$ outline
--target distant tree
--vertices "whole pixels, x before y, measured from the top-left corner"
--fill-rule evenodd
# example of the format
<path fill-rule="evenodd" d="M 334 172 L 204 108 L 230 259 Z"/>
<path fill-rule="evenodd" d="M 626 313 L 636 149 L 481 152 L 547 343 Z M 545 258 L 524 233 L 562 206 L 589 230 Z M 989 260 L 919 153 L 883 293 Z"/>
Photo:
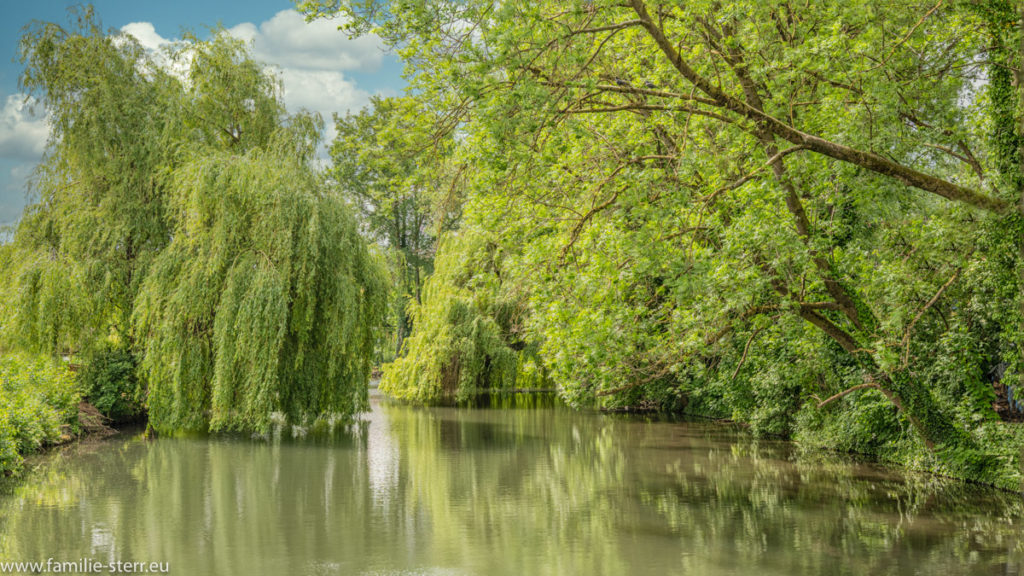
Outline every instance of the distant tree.
<path fill-rule="evenodd" d="M 386 252 L 395 292 L 390 303 L 389 326 L 395 356 L 401 355 L 404 341 L 412 330 L 409 303 L 421 304 L 423 281 L 432 272 L 438 234 L 451 226 L 457 215 L 459 174 L 451 172 L 452 134 L 439 130 L 440 117 L 419 101 L 409 98 L 384 98 L 374 97 L 369 108 L 335 118 L 337 136 L 329 148 L 333 166 L 331 173 L 342 193 L 356 212 L 368 235 L 379 243 Z"/>

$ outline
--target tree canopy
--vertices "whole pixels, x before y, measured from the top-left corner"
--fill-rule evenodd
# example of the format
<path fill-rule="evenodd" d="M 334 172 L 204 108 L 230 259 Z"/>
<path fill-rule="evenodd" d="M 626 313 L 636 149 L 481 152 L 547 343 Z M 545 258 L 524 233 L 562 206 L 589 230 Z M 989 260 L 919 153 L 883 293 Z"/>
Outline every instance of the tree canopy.
<path fill-rule="evenodd" d="M 1017 456 L 995 421 L 996 386 L 1015 385 L 1022 374 L 1022 323 L 1020 90 L 1011 81 L 1021 71 L 1020 15 L 1011 3 L 999 1 L 945 4 L 912 0 L 811 3 L 797 7 L 788 2 L 545 2 L 309 1 L 299 4 L 310 16 L 345 13 L 351 33 L 374 31 L 398 49 L 409 65 L 417 96 L 446 109 L 471 174 L 463 213 L 510 255 L 503 280 L 530 296 L 528 328 L 564 398 L 575 404 L 670 407 L 745 421 L 760 432 L 796 437 L 808 443 L 864 452 L 965 476 L 1017 485 Z"/>
<path fill-rule="evenodd" d="M 69 28 L 44 22 L 30 27 L 22 40 L 23 85 L 45 106 L 54 122 L 47 154 L 34 183 L 38 201 L 29 206 L 1 260 L 4 291 L 16 296 L 5 303 L 4 339 L 12 345 L 76 357 L 87 363 L 113 345 L 134 357 L 152 425 L 156 430 L 207 429 L 267 430 L 273 412 L 282 412 L 297 422 L 327 414 L 349 414 L 365 408 L 370 355 L 384 311 L 387 287 L 382 265 L 359 234 L 351 209 L 313 165 L 322 120 L 304 113 L 289 115 L 283 106 L 278 81 L 248 55 L 244 44 L 215 29 L 207 42 L 191 36 L 164 55 L 174 64 L 164 66 L 127 34 L 105 32 L 87 8 Z"/>
<path fill-rule="evenodd" d="M 412 325 L 408 308 L 411 303 L 421 304 L 424 279 L 432 272 L 438 234 L 451 228 L 456 220 L 459 203 L 459 177 L 456 159 L 452 158 L 453 135 L 437 126 L 444 121 L 418 98 L 374 98 L 368 107 L 357 112 L 335 117 L 336 137 L 329 148 L 332 165 L 330 174 L 355 212 L 366 234 L 385 250 L 393 290 L 388 317 L 389 349 L 381 357 L 388 358 L 400 355 Z"/>

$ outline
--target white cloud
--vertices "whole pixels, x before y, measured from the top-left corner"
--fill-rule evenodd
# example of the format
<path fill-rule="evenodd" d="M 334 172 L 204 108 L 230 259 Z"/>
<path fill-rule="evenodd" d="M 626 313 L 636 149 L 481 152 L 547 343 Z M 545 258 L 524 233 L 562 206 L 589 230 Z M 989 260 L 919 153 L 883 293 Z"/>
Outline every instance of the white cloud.
<path fill-rule="evenodd" d="M 338 25 L 343 22 L 337 19 L 329 20 L 320 19 L 307 23 L 302 15 L 294 10 L 283 10 L 270 19 L 257 26 L 251 23 L 240 24 L 227 31 L 234 36 L 252 42 L 254 56 L 258 59 L 284 68 L 373 72 L 380 67 L 384 53 L 384 43 L 373 34 L 351 39 L 342 31 L 338 30 Z"/>
<path fill-rule="evenodd" d="M 331 112 L 344 113 L 361 107 L 368 103 L 371 94 L 359 88 L 353 81 L 345 78 L 342 73 L 337 71 L 309 70 L 286 68 L 281 71 L 283 83 L 285 88 L 284 97 L 288 108 L 294 110 L 304 108 L 322 113 L 329 122 Z"/>
<path fill-rule="evenodd" d="M 303 109 L 319 112 L 329 124 L 332 112 L 343 113 L 363 107 L 369 103 L 370 93 L 345 76 L 345 72 L 373 72 L 381 66 L 384 53 L 384 44 L 377 36 L 369 35 L 351 39 L 338 28 L 339 20 L 318 20 L 308 23 L 296 10 L 282 10 L 270 19 L 259 24 L 243 23 L 227 29 L 228 33 L 250 44 L 254 58 L 271 66 L 282 78 L 285 105 L 293 112 Z M 150 22 L 136 22 L 122 26 L 121 31 L 135 37 L 143 47 L 156 53 L 175 40 L 162 37 Z M 157 61 L 166 66 L 166 60 L 158 54 Z"/>
<path fill-rule="evenodd" d="M 20 216 L 26 201 L 27 184 L 33 170 L 42 157 L 49 134 L 49 126 L 39 106 L 31 99 L 27 100 L 24 94 L 15 93 L 7 96 L 0 111 L 0 163 L 7 177 L 0 177 L 0 226 L 14 223 Z M 34 103 L 37 109 L 32 111 Z"/>
<path fill-rule="evenodd" d="M 281 74 L 286 105 L 293 111 L 303 108 L 321 113 L 328 122 L 333 111 L 341 113 L 360 108 L 369 103 L 370 93 L 360 87 L 343 73 L 352 71 L 373 72 L 381 66 L 384 53 L 384 44 L 377 36 L 368 35 L 352 39 L 338 29 L 339 20 L 316 20 L 308 23 L 296 10 L 283 10 L 262 24 L 244 23 L 228 29 L 228 33 L 251 44 L 254 57 L 276 68 Z"/>
<path fill-rule="evenodd" d="M 38 161 L 43 153 L 49 132 L 49 128 L 45 118 L 32 112 L 32 101 L 27 101 L 24 94 L 14 94 L 8 95 L 0 113 L 0 157 L 10 158 L 25 161 Z"/>
<path fill-rule="evenodd" d="M 121 31 L 134 37 L 140 44 L 143 47 L 150 51 L 159 52 L 163 46 L 172 43 L 172 41 L 161 36 L 157 33 L 152 23 L 146 22 L 134 22 L 122 26 Z"/>
<path fill-rule="evenodd" d="M 147 22 L 132 22 L 121 27 L 121 32 L 134 37 L 143 48 L 147 50 L 156 66 L 162 68 L 183 81 L 186 79 L 188 70 L 191 65 L 191 56 L 187 51 L 179 58 L 172 60 L 164 49 L 177 42 L 175 40 L 162 37 L 155 29 L 154 24 Z"/>
<path fill-rule="evenodd" d="M 7 178 L 3 180 L 3 184 L 0 188 L 0 228 L 13 224 L 18 220 L 26 203 L 28 181 L 35 167 L 35 162 L 24 162 L 13 166 L 8 172 Z M 4 241 L 0 237 L 0 242 Z"/>

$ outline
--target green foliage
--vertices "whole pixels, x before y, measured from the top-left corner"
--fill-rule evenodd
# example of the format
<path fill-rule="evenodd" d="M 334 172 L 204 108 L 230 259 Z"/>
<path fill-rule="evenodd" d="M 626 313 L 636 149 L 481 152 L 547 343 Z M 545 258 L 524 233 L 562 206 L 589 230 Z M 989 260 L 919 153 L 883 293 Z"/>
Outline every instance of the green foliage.
<path fill-rule="evenodd" d="M 872 390 L 859 394 L 852 394 L 841 400 L 841 405 L 827 411 L 817 410 L 811 405 L 805 405 L 803 410 L 798 414 L 795 439 L 802 444 L 836 450 L 842 452 L 852 452 L 870 455 L 888 455 L 892 461 L 899 461 L 898 455 L 902 451 L 910 452 L 914 448 L 919 448 L 914 441 L 909 422 L 898 415 L 894 406 L 882 393 Z"/>
<path fill-rule="evenodd" d="M 34 356 L 18 354 L 0 355 L 0 473 L 7 474 L 20 470 L 23 455 L 32 453 L 44 446 L 61 440 L 62 426 L 67 425 L 72 432 L 77 429 L 77 410 L 80 397 L 77 383 L 74 376 L 66 366 L 57 364 L 45 356 Z"/>
<path fill-rule="evenodd" d="M 94 353 L 80 375 L 81 388 L 91 404 L 97 408 L 102 414 L 116 423 L 134 420 L 143 415 L 143 391 L 140 386 L 136 374 L 137 367 L 134 356 L 126 349 L 109 345 Z"/>
<path fill-rule="evenodd" d="M 47 154 L 34 183 L 40 200 L 27 208 L 10 245 L 0 253 L 0 287 L 14 298 L 4 299 L 1 337 L 10 346 L 84 360 L 90 395 L 114 418 L 130 416 L 142 400 L 157 431 L 224 429 L 267 431 L 273 411 L 299 421 L 329 414 L 349 415 L 364 408 L 372 345 L 384 313 L 387 288 L 382 266 L 360 236 L 349 207 L 317 171 L 313 161 L 323 120 L 306 114 L 287 115 L 277 80 L 250 57 L 244 43 L 216 29 L 208 42 L 189 37 L 168 54 L 173 63 L 169 72 L 127 34 L 106 34 L 87 8 L 69 30 L 50 23 L 33 24 L 22 39 L 23 84 L 49 112 L 53 127 Z"/>
<path fill-rule="evenodd" d="M 1024 375 L 1020 216 L 1020 91 L 1009 75 L 1018 64 L 1019 15 L 1009 1 L 943 5 L 917 0 L 813 3 L 798 8 L 778 2 L 579 2 L 414 1 L 398 4 L 361 0 L 348 2 L 302 2 L 300 8 L 313 17 L 342 12 L 355 32 L 373 31 L 402 52 L 418 99 L 445 118 L 458 118 L 455 154 L 468 165 L 463 218 L 504 256 L 500 281 L 525 299 L 525 338 L 540 344 L 540 357 L 564 399 L 574 405 L 683 408 L 745 421 L 758 433 L 795 437 L 810 445 L 864 452 L 888 460 L 1013 487 L 1019 480 L 1020 450 L 984 444 L 995 437 L 992 378 L 1005 365 L 1010 383 Z M 417 360 L 389 374 L 388 390 L 442 389 L 441 369 L 452 355 L 454 337 L 440 327 L 466 326 L 458 336 L 466 341 L 476 310 L 430 303 L 412 337 Z M 462 302 L 494 291 L 486 285 L 438 298 Z"/>
<path fill-rule="evenodd" d="M 442 119 L 424 106 L 422 101 L 410 98 L 373 98 L 369 108 L 335 118 L 337 135 L 330 148 L 332 162 L 331 177 L 337 182 L 341 192 L 354 211 L 366 233 L 384 249 L 393 291 L 388 314 L 388 339 L 392 345 L 384 354 L 391 358 L 401 353 L 404 341 L 412 329 L 408 308 L 411 302 L 422 303 L 423 280 L 432 272 L 437 235 L 451 227 L 456 216 L 458 173 L 451 174 L 453 138 L 439 129 Z"/>
<path fill-rule="evenodd" d="M 52 129 L 47 153 L 35 176 L 34 189 L 38 201 L 27 207 L 14 234 L 11 259 L 0 277 L 4 292 L 13 296 L 7 302 L 4 338 L 14 345 L 50 354 L 85 353 L 109 334 L 127 339 L 134 296 L 153 257 L 166 244 L 169 232 L 163 212 L 161 174 L 182 126 L 178 119 L 180 83 L 155 65 L 142 47 L 128 35 L 107 36 L 87 8 L 70 31 L 50 22 L 31 25 L 20 42 L 20 58 L 25 67 L 21 84 L 48 112 Z"/>
<path fill-rule="evenodd" d="M 504 256 L 487 237 L 464 231 L 461 235 L 450 236 L 439 254 L 436 271 L 426 283 L 423 305 L 411 305 L 411 313 L 417 328 L 406 344 L 406 355 L 385 366 L 381 389 L 389 395 L 418 402 L 463 401 L 484 390 L 546 387 L 547 379 L 538 357 L 536 342 L 528 341 L 524 329 L 526 309 L 523 295 L 512 285 L 502 281 Z"/>
<path fill-rule="evenodd" d="M 172 213 L 179 215 L 172 243 L 156 260 L 138 298 L 134 319 L 143 342 L 141 368 L 149 384 L 149 421 L 159 430 L 210 428 L 268 430 L 272 411 L 284 412 L 295 421 L 325 413 L 349 414 L 366 408 L 366 387 L 375 334 L 385 309 L 386 282 L 376 257 L 368 251 L 344 202 L 286 148 L 250 151 L 244 155 L 206 150 L 175 172 Z"/>

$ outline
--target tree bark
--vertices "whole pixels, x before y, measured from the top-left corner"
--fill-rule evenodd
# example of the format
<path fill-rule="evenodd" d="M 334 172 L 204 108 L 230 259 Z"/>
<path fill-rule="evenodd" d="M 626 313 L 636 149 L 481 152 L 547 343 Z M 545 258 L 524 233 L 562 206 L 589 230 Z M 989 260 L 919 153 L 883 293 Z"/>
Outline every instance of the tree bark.
<path fill-rule="evenodd" d="M 1017 151 L 1016 182 L 1018 187 L 1017 196 L 1017 209 L 1020 219 L 1024 223 L 1024 2 L 1018 5 L 1018 29 L 1019 41 L 1017 59 L 1017 67 L 1014 71 L 1018 100 L 1016 109 L 1017 113 L 1016 134 Z M 1024 229 L 1018 240 L 1019 245 L 1018 264 L 1018 286 L 1020 303 L 1019 307 L 1020 321 L 1018 337 L 1024 336 Z M 1024 390 L 1024 342 L 1017 341 L 1017 348 L 1020 356 L 1019 383 L 1018 391 Z"/>

